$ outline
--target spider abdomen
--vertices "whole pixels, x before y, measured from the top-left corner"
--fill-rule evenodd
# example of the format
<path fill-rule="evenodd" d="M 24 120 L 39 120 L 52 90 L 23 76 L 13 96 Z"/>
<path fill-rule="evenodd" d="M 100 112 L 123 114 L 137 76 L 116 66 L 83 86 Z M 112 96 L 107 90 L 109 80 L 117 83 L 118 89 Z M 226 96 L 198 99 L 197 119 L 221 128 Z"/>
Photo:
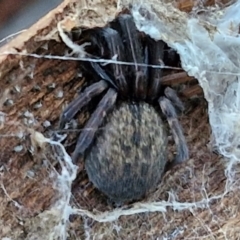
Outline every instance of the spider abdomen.
<path fill-rule="evenodd" d="M 85 165 L 90 181 L 113 202 L 122 203 L 140 199 L 147 193 L 155 188 L 161 179 L 167 160 L 167 136 L 164 125 L 160 116 L 152 106 L 144 102 L 138 103 L 125 103 L 120 103 L 120 106 L 107 116 L 106 124 L 100 129 L 92 146 L 87 153 L 85 161 Z"/>

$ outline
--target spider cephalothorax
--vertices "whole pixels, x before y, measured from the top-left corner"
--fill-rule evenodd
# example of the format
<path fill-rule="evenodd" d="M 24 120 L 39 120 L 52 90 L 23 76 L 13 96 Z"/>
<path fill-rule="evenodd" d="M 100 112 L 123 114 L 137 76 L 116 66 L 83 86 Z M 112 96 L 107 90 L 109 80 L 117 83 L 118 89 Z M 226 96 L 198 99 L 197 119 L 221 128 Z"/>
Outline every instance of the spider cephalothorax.
<path fill-rule="evenodd" d="M 97 95 L 103 96 L 86 124 L 78 139 L 72 158 L 76 162 L 80 155 L 84 157 L 86 170 L 90 179 L 96 187 L 116 203 L 122 203 L 140 199 L 148 192 L 155 189 L 163 174 L 167 163 L 167 132 L 161 118 L 161 114 L 166 117 L 175 141 L 177 149 L 177 153 L 173 163 L 180 163 L 188 158 L 188 150 L 182 130 L 177 118 L 175 107 L 182 110 L 183 106 L 176 94 L 171 88 L 161 88 L 161 68 L 151 68 L 146 65 L 158 65 L 162 60 L 164 43 L 160 41 L 155 41 L 137 31 L 132 16 L 127 14 L 123 14 L 104 28 L 99 28 L 92 31 L 91 43 L 100 58 L 114 59 L 120 62 L 129 62 L 133 65 L 112 63 L 103 65 L 95 62 L 90 63 L 88 70 L 98 74 L 99 80 L 88 87 L 64 110 L 60 123 L 61 127 L 71 119 Z"/>

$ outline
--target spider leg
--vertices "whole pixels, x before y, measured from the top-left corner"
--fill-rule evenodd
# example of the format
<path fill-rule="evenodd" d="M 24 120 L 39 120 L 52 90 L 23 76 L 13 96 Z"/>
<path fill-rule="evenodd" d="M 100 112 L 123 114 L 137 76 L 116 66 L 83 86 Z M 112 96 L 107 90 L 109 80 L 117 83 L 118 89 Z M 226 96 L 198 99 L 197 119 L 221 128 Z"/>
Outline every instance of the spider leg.
<path fill-rule="evenodd" d="M 172 102 L 174 106 L 182 112 L 184 111 L 184 106 L 182 102 L 176 93 L 175 90 L 171 89 L 173 88 L 167 87 L 166 88 L 164 92 L 166 97 Z"/>
<path fill-rule="evenodd" d="M 95 72 L 104 80 L 111 84 L 114 88 L 118 89 L 117 85 L 115 83 L 108 75 L 100 65 L 95 62 L 90 62 L 91 65 Z"/>
<path fill-rule="evenodd" d="M 145 65 L 146 65 L 145 67 L 141 67 L 140 66 L 141 70 L 136 70 L 136 76 L 134 90 L 135 88 L 135 96 L 138 98 L 142 99 L 146 99 L 147 95 L 148 80 L 149 70 L 147 66 L 149 62 L 148 48 L 147 45 L 144 49 L 144 60 L 143 60 Z"/>
<path fill-rule="evenodd" d="M 66 108 L 63 112 L 60 118 L 59 127 L 61 130 L 65 125 L 65 124 L 73 118 L 81 109 L 83 107 L 89 103 L 93 97 L 97 96 L 98 95 L 108 88 L 108 84 L 103 80 L 93 84 L 85 89 L 85 91 L 79 94 L 76 99 L 73 100 Z"/>
<path fill-rule="evenodd" d="M 84 154 L 85 150 L 89 147 L 93 140 L 96 132 L 98 130 L 99 126 L 101 126 L 106 115 L 112 109 L 115 104 L 117 96 L 117 92 L 112 88 L 110 88 L 99 103 L 96 109 L 91 116 L 80 135 L 77 142 L 75 150 L 72 156 L 73 163 L 74 162 L 76 162 L 78 158 L 82 154 Z"/>
<path fill-rule="evenodd" d="M 171 129 L 174 139 L 175 143 L 177 147 L 177 154 L 173 162 L 174 165 L 182 162 L 188 159 L 189 158 L 189 154 L 188 149 L 185 138 L 183 134 L 183 131 L 181 126 L 177 118 L 177 115 L 173 105 L 172 104 L 170 100 L 165 97 L 160 97 L 158 101 L 160 105 L 161 109 L 163 113 L 166 117 Z"/>
<path fill-rule="evenodd" d="M 162 75 L 162 71 L 161 64 L 160 64 L 163 58 L 164 54 L 164 49 L 165 43 L 162 41 L 156 41 L 152 39 L 148 39 L 149 52 L 149 56 L 150 62 L 152 65 L 159 65 L 159 68 L 150 68 L 149 75 L 149 79 L 153 80 L 149 83 L 148 97 L 152 100 L 156 98 L 159 94 L 161 88 L 162 78 L 161 80 Z"/>
<path fill-rule="evenodd" d="M 129 66 L 130 71 L 131 71 L 136 74 L 135 75 L 135 79 L 133 88 L 134 92 L 134 94 L 136 98 L 145 99 L 147 94 L 148 80 L 148 67 L 146 66 L 139 66 L 139 64 L 148 64 L 148 51 L 147 47 L 143 48 L 143 46 L 140 40 L 139 36 L 139 32 L 138 32 L 132 16 L 131 15 L 123 14 L 118 17 L 118 22 L 120 25 L 120 30 L 122 33 L 125 45 L 126 51 L 129 50 L 129 52 L 126 57 L 128 62 L 133 62 L 135 66 Z"/>
<path fill-rule="evenodd" d="M 122 42 L 121 38 L 119 34 L 116 30 L 113 29 L 108 27 L 109 28 L 105 28 L 101 29 L 100 34 L 105 40 L 108 47 L 110 53 L 110 57 L 114 59 L 114 58 L 118 61 L 125 61 L 125 56 L 124 46 Z M 114 77 L 115 80 L 119 90 L 123 93 L 127 94 L 128 92 L 128 85 L 125 76 L 125 70 L 124 72 L 125 67 L 124 65 L 115 63 L 110 63 L 112 64 L 108 64 L 111 66 Z"/>

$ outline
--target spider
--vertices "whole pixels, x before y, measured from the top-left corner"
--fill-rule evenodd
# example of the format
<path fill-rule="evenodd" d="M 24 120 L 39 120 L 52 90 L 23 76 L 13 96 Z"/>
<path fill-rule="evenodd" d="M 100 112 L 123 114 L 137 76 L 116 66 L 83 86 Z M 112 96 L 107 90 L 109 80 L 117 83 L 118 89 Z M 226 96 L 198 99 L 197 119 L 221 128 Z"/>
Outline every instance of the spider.
<path fill-rule="evenodd" d="M 89 32 L 91 43 L 100 58 L 116 59 L 121 62 L 135 63 L 131 65 L 110 63 L 105 65 L 93 62 L 85 69 L 89 72 L 94 72 L 98 77 L 98 81 L 87 87 L 69 104 L 63 112 L 60 121 L 61 128 L 76 115 L 79 111 L 96 97 L 101 96 L 99 103 L 87 122 L 78 139 L 72 158 L 75 163 L 82 155 L 87 173 L 90 180 L 94 186 L 107 196 L 110 201 L 120 205 L 124 203 L 138 200 L 157 187 L 168 165 L 167 156 L 168 137 L 166 125 L 161 118 L 165 116 L 170 127 L 177 149 L 175 159 L 171 162 L 171 166 L 182 162 L 188 159 L 188 148 L 175 109 L 182 111 L 184 106 L 174 90 L 169 87 L 162 88 L 161 83 L 162 70 L 158 68 L 149 68 L 148 64 L 157 65 L 163 57 L 164 42 L 160 41 L 155 41 L 137 30 L 131 14 L 121 14 L 104 28 L 98 28 Z"/>

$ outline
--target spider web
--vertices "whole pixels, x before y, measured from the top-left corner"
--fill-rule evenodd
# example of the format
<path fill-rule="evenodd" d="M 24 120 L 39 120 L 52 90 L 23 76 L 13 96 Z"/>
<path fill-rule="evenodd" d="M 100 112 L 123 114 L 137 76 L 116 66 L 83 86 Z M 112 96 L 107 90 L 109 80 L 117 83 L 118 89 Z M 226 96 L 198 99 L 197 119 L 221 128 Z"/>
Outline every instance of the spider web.
<path fill-rule="evenodd" d="M 239 31 L 240 17 L 239 11 L 240 1 L 237 1 L 225 9 L 217 8 L 202 9 L 203 13 L 199 15 L 194 14 L 194 10 L 190 15 L 179 12 L 170 5 L 161 5 L 153 4 L 149 6 L 145 5 L 133 7 L 132 12 L 139 30 L 143 31 L 156 40 L 162 39 L 171 47 L 175 49 L 180 55 L 183 69 L 190 75 L 197 78 L 204 92 L 205 97 L 208 102 L 208 110 L 210 122 L 212 129 L 212 147 L 231 161 L 238 162 L 240 158 L 239 143 L 240 138 L 239 131 L 240 127 L 239 123 L 240 111 L 240 97 L 239 93 L 240 87 L 239 83 L 240 69 L 239 53 L 240 45 Z M 147 19 L 142 12 L 141 8 L 146 9 L 150 14 Z"/>

